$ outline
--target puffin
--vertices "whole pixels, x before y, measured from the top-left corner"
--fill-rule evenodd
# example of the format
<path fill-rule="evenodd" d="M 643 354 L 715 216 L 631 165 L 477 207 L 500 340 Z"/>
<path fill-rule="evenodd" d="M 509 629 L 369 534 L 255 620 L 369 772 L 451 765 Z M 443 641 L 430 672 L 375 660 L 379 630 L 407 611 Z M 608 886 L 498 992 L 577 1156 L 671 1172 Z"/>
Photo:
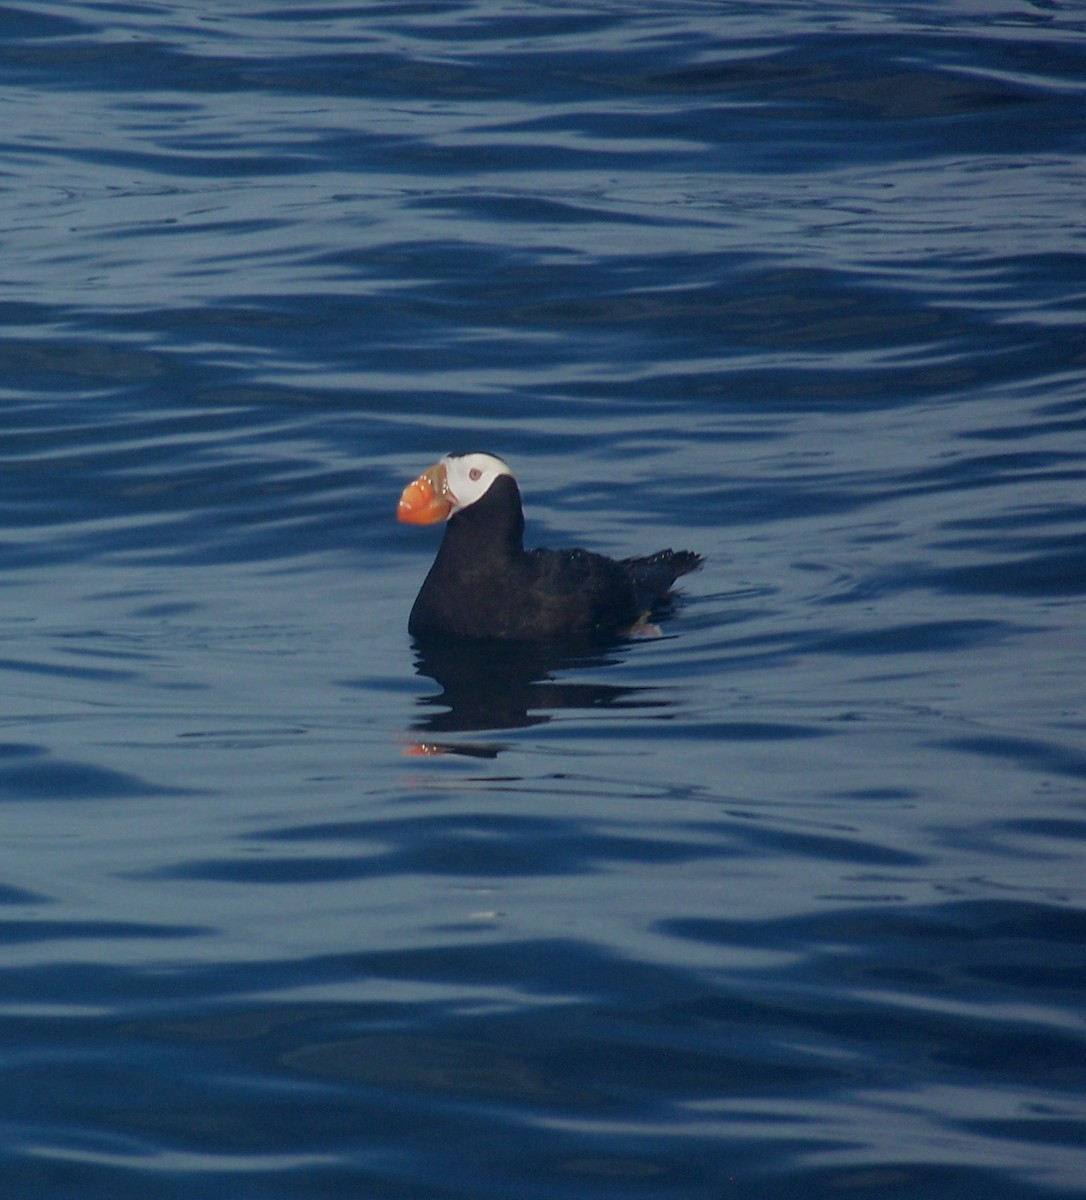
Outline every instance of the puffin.
<path fill-rule="evenodd" d="M 641 632 L 653 607 L 667 596 L 677 578 L 698 568 L 703 557 L 693 551 L 668 549 L 646 556 L 618 560 L 583 549 L 524 549 L 524 511 L 518 486 L 508 464 L 495 455 L 478 451 L 447 454 L 404 487 L 395 513 L 400 521 L 418 525 L 447 521 L 439 551 L 411 609 L 407 630 L 414 636 L 451 635 L 468 638 L 539 641 Z"/>

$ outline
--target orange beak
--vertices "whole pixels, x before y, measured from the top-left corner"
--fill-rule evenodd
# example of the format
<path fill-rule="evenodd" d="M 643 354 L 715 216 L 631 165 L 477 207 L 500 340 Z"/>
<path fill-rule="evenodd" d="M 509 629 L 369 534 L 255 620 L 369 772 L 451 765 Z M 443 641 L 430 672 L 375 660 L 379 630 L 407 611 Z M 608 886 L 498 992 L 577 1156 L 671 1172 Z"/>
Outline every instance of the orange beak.
<path fill-rule="evenodd" d="M 447 519 L 452 511 L 452 503 L 448 498 L 448 487 L 445 467 L 439 462 L 425 471 L 404 488 L 395 513 L 399 521 L 414 524 L 428 524 Z"/>

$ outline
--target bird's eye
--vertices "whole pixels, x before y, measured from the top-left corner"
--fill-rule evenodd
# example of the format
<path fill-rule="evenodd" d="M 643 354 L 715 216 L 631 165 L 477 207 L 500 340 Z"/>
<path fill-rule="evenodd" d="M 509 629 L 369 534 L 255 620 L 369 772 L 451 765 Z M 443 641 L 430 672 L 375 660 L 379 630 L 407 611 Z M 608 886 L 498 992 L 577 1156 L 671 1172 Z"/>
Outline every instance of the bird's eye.
<path fill-rule="evenodd" d="M 471 468 L 469 472 L 469 478 L 473 481 L 477 481 L 481 478 L 482 472 L 480 468 Z"/>

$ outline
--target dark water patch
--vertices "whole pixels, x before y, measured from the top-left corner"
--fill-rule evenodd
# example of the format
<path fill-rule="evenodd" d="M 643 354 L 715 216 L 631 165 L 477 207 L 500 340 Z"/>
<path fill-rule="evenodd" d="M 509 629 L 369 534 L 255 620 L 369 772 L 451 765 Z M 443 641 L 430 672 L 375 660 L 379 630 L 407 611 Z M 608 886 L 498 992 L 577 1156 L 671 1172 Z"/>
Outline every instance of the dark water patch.
<path fill-rule="evenodd" d="M 727 59 L 704 55 L 702 63 L 658 76 L 653 83 L 670 91 L 744 94 L 749 98 L 795 98 L 836 101 L 874 111 L 893 120 L 926 119 L 943 115 L 956 116 L 1041 100 L 1047 91 L 1059 91 L 1062 82 L 1079 91 L 1081 51 L 1072 41 L 1045 40 L 1040 28 L 1038 42 L 990 41 L 985 43 L 987 75 L 976 68 L 978 41 L 941 37 L 936 48 L 928 41 L 924 55 L 916 53 L 929 31 L 920 26 L 911 31 L 899 31 L 893 40 L 821 28 L 820 36 L 800 47 L 786 47 L 765 36 L 759 47 L 749 46 L 749 56 L 734 53 Z M 846 107 L 831 115 L 849 117 L 856 115 Z M 993 61 L 1003 58 L 1003 76 Z M 1012 62 L 1019 68 L 1014 79 L 1009 69 Z"/>
<path fill-rule="evenodd" d="M 995 487 L 1009 480 L 1020 480 L 1043 473 L 1050 478 L 1081 478 L 1083 473 L 1081 452 L 1070 450 L 1030 451 L 1022 450 L 1010 453 L 957 457 L 950 461 L 914 474 L 912 480 L 920 483 L 931 481 L 941 490 L 955 490 L 972 486 Z"/>
<path fill-rule="evenodd" d="M 620 864 L 663 864 L 685 862 L 735 853 L 715 839 L 677 831 L 669 837 L 656 830 L 651 837 L 626 836 L 600 829 L 587 836 L 577 823 L 507 815 L 491 818 L 460 813 L 455 818 L 415 817 L 405 821 L 374 821 L 363 824 L 304 827 L 252 835 L 246 840 L 262 843 L 298 842 L 300 852 L 293 856 L 271 855 L 248 847 L 227 861 L 180 864 L 155 873 L 154 878 L 215 879 L 238 883 L 307 884 L 316 881 L 428 875 L 456 878 L 534 877 L 608 870 Z M 342 844 L 339 855 L 315 855 L 310 845 L 329 841 Z"/>
<path fill-rule="evenodd" d="M 195 390 L 191 398 L 148 415 L 149 396 L 141 391 L 100 419 L 100 406 L 92 400 L 73 414 L 69 402 L 53 402 L 15 422 L 5 442 L 10 489 L 2 507 L 10 528 L 40 533 L 11 543 L 5 556 L 6 569 L 103 554 L 142 557 L 148 562 L 207 562 L 311 554 L 321 547 L 342 547 L 348 528 L 353 540 L 365 544 L 378 523 L 382 538 L 389 536 L 370 513 L 358 514 L 349 501 L 359 472 L 321 444 L 316 428 L 307 424 L 305 396 L 293 392 L 288 401 L 261 389 L 209 395 L 180 361 L 173 374 Z"/>
<path fill-rule="evenodd" d="M 31 743 L 3 742 L 0 745 L 0 762 L 11 759 L 37 758 L 49 753 L 45 747 Z"/>
<path fill-rule="evenodd" d="M 159 377 L 166 368 L 161 359 L 145 351 L 118 345 L 112 346 L 99 340 L 17 337 L 10 335 L 0 341 L 0 364 L 4 370 L 5 387 L 52 395 L 72 386 L 73 379 L 99 395 L 106 387 L 133 384 Z M 27 421 L 32 428 L 28 434 L 21 433 L 17 422 L 10 430 L 10 440 L 5 438 L 3 452 L 6 459 L 10 453 L 13 467 L 21 462 L 23 455 L 15 452 L 54 447 L 58 429 L 46 422 L 47 406 L 44 401 L 26 403 L 25 393 L 23 413 L 16 410 L 14 415 Z M 18 316 L 17 321 L 57 322 L 56 312 L 34 306 L 31 310 Z M 86 434 L 93 427 L 84 415 L 74 423 Z M 107 424 L 118 424 L 112 414 Z"/>
<path fill-rule="evenodd" d="M 1008 831 L 1054 839 L 1061 842 L 1065 840 L 1071 842 L 1086 841 L 1086 821 L 1079 820 L 1039 817 L 1035 818 L 1023 818 L 1006 822 L 1004 826 Z"/>
<path fill-rule="evenodd" d="M 1042 480 L 1055 484 L 1083 478 L 1082 456 L 1071 452 L 1053 452 L 1002 456 L 986 456 L 964 457 L 950 463 L 905 474 L 896 488 L 892 482 L 889 489 L 904 495 L 944 494 L 949 499 L 960 494 L 963 498 L 972 492 L 999 488 L 1016 481 L 1026 484 Z"/>
<path fill-rule="evenodd" d="M 35 919 L 31 920 L 0 920 L 0 943 L 7 945 L 74 941 L 96 941 L 111 942 L 149 939 L 154 940 L 204 937 L 210 930 L 200 927 L 187 927 L 136 922 L 104 921 L 68 921 Z"/>
<path fill-rule="evenodd" d="M 284 859 L 262 857 L 239 861 L 186 863 L 157 872 L 149 878 L 160 879 L 200 880 L 255 884 L 296 885 L 300 887 L 320 883 L 369 877 L 374 873 L 373 868 L 357 858 L 316 858 L 312 856 Z"/>
<path fill-rule="evenodd" d="M 918 580 L 955 594 L 995 594 L 1015 596 L 1050 597 L 1077 596 L 1086 591 L 1086 551 L 1078 536 L 1059 540 L 1067 548 L 1048 554 L 1036 554 L 1021 558 L 1009 558 L 999 562 L 947 568 L 919 575 Z"/>
<path fill-rule="evenodd" d="M 38 905 L 48 903 L 48 898 L 44 895 L 11 885 L 0 883 L 0 905 L 13 905 L 17 906 L 30 905 Z"/>
<path fill-rule="evenodd" d="M 768 1179 L 758 1179 L 749 1184 L 751 1200 L 801 1200 L 812 1195 L 832 1197 L 876 1195 L 882 1200 L 923 1200 L 938 1195 L 945 1196 L 982 1194 L 994 1200 L 1020 1200 L 1023 1185 L 1017 1180 L 1007 1180 L 996 1170 L 983 1166 L 962 1166 L 944 1163 L 917 1163 L 899 1152 L 890 1152 L 876 1165 L 857 1167 L 801 1167 L 784 1178 L 773 1175 Z M 1039 1197 L 1051 1194 L 1046 1187 L 1035 1192 Z M 762 1166 L 757 1172 L 760 1177 L 766 1170 Z"/>
<path fill-rule="evenodd" d="M 444 1040 L 435 1035 L 422 1038 L 393 1033 L 307 1046 L 285 1056 L 285 1066 L 302 1074 L 390 1088 L 407 1095 L 423 1093 L 460 1102 L 469 1097 L 489 1102 L 597 1107 L 602 1101 L 601 1091 L 572 1083 L 564 1065 L 543 1054 L 537 1059 L 512 1043 L 503 1045 L 464 1038 L 455 1034 Z"/>
<path fill-rule="evenodd" d="M 1022 770 L 1080 778 L 1086 777 L 1086 753 L 1072 747 L 1060 745 L 1054 741 L 1026 738 L 1009 734 L 997 735 L 978 734 L 939 741 L 938 745 L 967 754 L 1006 761 Z"/>
<path fill-rule="evenodd" d="M 106 668 L 95 668 L 65 664 L 30 662 L 13 659 L 0 659 L 0 671 L 9 671 L 22 674 L 54 676 L 75 680 L 102 682 L 118 682 L 133 679 L 135 672 Z M 117 656 L 113 648 L 102 653 L 112 657 Z M 73 647 L 65 647 L 71 653 L 77 652 Z"/>
<path fill-rule="evenodd" d="M 723 647 L 728 663 L 757 670 L 771 669 L 781 663 L 798 662 L 808 655 L 840 656 L 849 660 L 877 659 L 886 656 L 921 656 L 946 652 L 966 654 L 983 646 L 995 646 L 1029 634 L 1030 629 L 1010 622 L 960 618 L 935 622 L 922 622 L 865 630 L 812 632 L 807 629 L 729 637 Z M 908 571 L 901 575 L 888 576 L 886 580 L 872 579 L 814 600 L 817 605 L 869 604 L 882 592 L 909 591 L 920 585 L 916 575 Z M 795 726 L 794 736 L 825 736 L 833 731 L 820 726 Z M 782 736 L 793 727 L 783 726 Z"/>
<path fill-rule="evenodd" d="M 714 1096 L 743 1086 L 751 1075 L 751 1062 L 741 1046 L 719 1047 L 716 1051 L 666 1043 L 650 1049 L 639 1039 L 636 1065 L 631 1060 L 629 1043 L 615 1030 L 605 1040 L 596 1022 L 571 1012 L 560 1037 L 554 1038 L 550 1023 L 527 1018 L 511 1023 L 498 1019 L 473 1021 L 474 1038 L 453 1027 L 445 1039 L 436 1036 L 423 1039 L 391 1033 L 373 1035 L 344 1042 L 310 1046 L 287 1057 L 286 1065 L 303 1073 L 394 1088 L 398 1094 L 421 1093 L 462 1103 L 466 1099 L 565 1110 L 589 1109 L 596 1114 L 662 1107 L 663 1098 L 645 1089 L 644 1080 L 666 1073 L 668 1080 L 667 1106 Z M 792 1072 L 780 1064 L 759 1063 L 759 1083 L 766 1089 L 785 1087 L 801 1075 L 808 1085 L 818 1073 L 826 1083 L 835 1075 L 828 1064 L 821 1072 Z M 570 1070 L 574 1063 L 587 1064 L 590 1070 Z M 485 1031 L 492 1035 L 485 1041 L 477 1036 Z"/>
<path fill-rule="evenodd" d="M 835 975 L 918 992 L 916 1005 L 939 1007 L 941 996 L 981 1001 L 988 997 L 987 986 L 997 978 L 1006 1001 L 1031 992 L 1072 991 L 1080 984 L 1084 968 L 1076 953 L 1086 915 L 1080 910 L 1055 904 L 990 900 L 953 902 L 929 907 L 894 905 L 871 908 L 858 907 L 765 923 L 724 920 L 671 921 L 661 927 L 670 935 L 726 946 L 771 946 L 778 951 L 792 950 L 819 957 L 822 965 L 818 974 L 828 983 Z M 887 993 L 884 1001 L 892 1006 L 902 999 L 904 1019 L 913 1020 L 907 999 Z M 824 1003 L 811 995 L 816 1008 Z M 1035 1019 L 1048 1020 L 1041 1012 Z"/>
<path fill-rule="evenodd" d="M 672 393 L 696 399 L 699 391 L 712 389 L 728 410 L 812 412 L 912 403 L 917 392 L 965 385 L 981 368 L 979 349 L 990 340 L 976 322 L 964 322 L 961 313 L 932 307 L 900 292 L 825 270 L 805 267 L 769 268 L 763 263 L 740 272 L 731 256 L 716 260 L 692 248 L 683 254 L 612 255 L 605 278 L 588 291 L 575 264 L 527 262 L 518 277 L 502 270 L 472 295 L 472 316 L 484 326 L 512 323 L 515 328 L 564 337 L 567 357 L 599 357 L 602 353 L 636 377 L 636 364 L 650 359 L 652 388 L 657 402 Z M 725 357 L 741 357 L 729 369 L 724 384 L 719 367 Z M 522 347 L 524 353 L 547 355 L 550 346 Z M 667 368 L 668 359 L 683 364 L 671 381 Z M 949 342 L 961 345 L 951 360 L 943 347 Z M 625 401 L 636 404 L 636 389 L 627 385 Z M 627 216 L 616 209 L 611 219 L 621 227 Z M 846 366 L 850 349 L 861 359 Z M 671 282 L 661 287 L 661 268 Z M 856 368 L 867 368 L 859 384 Z M 580 386 L 587 395 L 591 379 Z"/>
<path fill-rule="evenodd" d="M 1054 1115 L 1044 1114 L 1042 1118 L 1028 1114 L 1018 1119 L 987 1119 L 963 1120 L 957 1123 L 959 1128 L 995 1139 L 1008 1139 L 1027 1144 L 1050 1144 L 1054 1146 L 1078 1147 L 1086 1143 L 1086 1120 L 1069 1115 L 1062 1119 Z"/>
<path fill-rule="evenodd" d="M 937 651 L 959 651 L 1000 640 L 1010 633 L 1001 622 L 962 619 L 955 621 L 925 622 L 861 632 L 839 633 L 812 638 L 809 649 L 827 653 L 854 655 L 872 655 L 926 653 Z"/>
<path fill-rule="evenodd" d="M 150 783 L 137 775 L 87 763 L 50 758 L 43 747 L 20 745 L 8 760 L 23 760 L 0 766 L 0 800 L 36 801 L 55 800 L 73 801 L 133 797 L 145 797 L 190 794 L 184 789 L 177 789 Z"/>
<path fill-rule="evenodd" d="M 978 1087 L 1012 1069 L 1020 1083 L 1049 1088 L 1066 1097 L 1082 1084 L 1081 1037 L 1065 1005 L 1082 983 L 1082 968 L 1073 948 L 1082 914 L 1073 914 L 1070 921 L 1055 907 L 1006 904 L 953 906 L 926 914 L 899 908 L 835 914 L 786 922 L 774 929 L 735 922 L 669 923 L 668 932 L 721 947 L 758 943 L 781 951 L 790 943 L 806 959 L 802 975 L 808 984 L 801 995 L 789 986 L 787 972 L 767 992 L 768 1009 L 736 1010 L 727 1018 L 723 1001 L 699 1002 L 694 1009 L 700 1020 L 739 1021 L 778 1030 L 772 1037 L 790 1037 L 800 1028 L 826 1047 L 867 1047 L 864 1056 L 904 1087 L 906 1078 L 938 1080 L 947 1088 Z"/>
<path fill-rule="evenodd" d="M 682 719 L 676 723 L 665 717 L 659 719 L 649 718 L 630 722 L 622 726 L 609 726 L 606 737 L 620 746 L 627 746 L 632 742 L 654 743 L 679 738 L 688 739 L 694 744 L 701 742 L 744 743 L 781 742 L 832 737 L 836 731 L 823 725 L 792 722 L 713 721 Z M 564 739 L 577 740 L 597 738 L 601 731 L 590 722 L 581 722 L 571 719 L 563 722 L 553 735 Z M 549 731 L 539 730 L 536 735 L 542 743 L 551 736 Z"/>
<path fill-rule="evenodd" d="M 1079 393 L 1077 376 L 1073 378 L 1036 379 L 1029 382 L 1028 419 L 1006 424 L 986 425 L 969 430 L 966 436 L 981 443 L 1014 441 L 1021 444 L 1026 444 L 1046 437 L 1080 433 L 1086 426 L 1086 407 Z M 1071 392 L 1074 398 L 1054 400 L 1048 403 L 1037 403 L 1037 392 L 1043 395 L 1050 391 L 1061 393 Z"/>
<path fill-rule="evenodd" d="M 266 727 L 255 728 L 239 726 L 231 728 L 203 729 L 187 729 L 177 734 L 178 739 L 184 741 L 193 741 L 210 748 L 227 749 L 244 747 L 260 749 L 267 746 L 280 745 L 286 740 L 306 735 L 310 730 L 302 726 Z"/>
<path fill-rule="evenodd" d="M 463 990 L 492 985 L 507 997 L 511 988 L 525 1006 L 572 997 L 586 998 L 594 1005 L 605 1003 L 636 1008 L 673 994 L 676 980 L 667 972 L 647 961 L 617 960 L 605 949 L 579 939 L 534 937 L 478 941 L 357 953 L 344 957 L 331 957 L 318 962 L 316 977 L 333 978 L 352 971 L 371 976 L 443 985 L 455 996 Z"/>
<path fill-rule="evenodd" d="M 814 1127 L 811 1108 L 766 1110 L 779 1097 L 804 1097 L 847 1110 L 850 1087 L 860 1105 L 871 1084 L 873 1066 L 855 1058 L 858 1045 L 903 1032 L 891 1016 L 854 1012 L 836 1017 L 823 999 L 779 992 L 765 1005 L 750 1004 L 739 976 L 722 988 L 661 973 L 655 978 L 633 964 L 615 976 L 602 962 L 586 973 L 591 962 L 578 947 L 533 943 L 520 948 L 507 944 L 499 960 L 507 970 L 519 960 L 525 984 L 578 979 L 593 1003 L 564 1004 L 558 1024 L 548 1009 L 432 1018 L 423 1033 L 402 1029 L 394 1007 L 311 1004 L 137 1024 L 131 1031 L 152 1044 L 182 1044 L 189 1060 L 217 1045 L 254 1083 L 271 1071 L 340 1085 L 338 1092 L 281 1096 L 275 1113 L 237 1084 L 206 1098 L 224 1145 L 232 1145 L 236 1106 L 255 1103 L 260 1130 L 293 1130 L 282 1145 L 330 1146 L 358 1120 L 386 1140 L 418 1118 L 418 1104 L 426 1104 L 431 1128 L 446 1129 L 462 1145 L 482 1104 L 523 1153 L 588 1158 L 594 1152 L 624 1157 L 604 1127 L 617 1119 L 638 1125 L 640 1152 L 630 1147 L 626 1159 L 661 1163 L 651 1137 L 674 1138 L 695 1112 L 714 1116 L 715 1146 L 731 1146 L 725 1158 L 750 1183 L 750 1173 L 766 1169 L 745 1160 L 744 1139 L 753 1129 L 772 1137 L 787 1182 L 811 1177 L 803 1167 L 805 1152 L 833 1150 L 839 1139 Z M 453 950 L 410 957 L 366 956 L 315 964 L 317 975 L 373 977 L 374 971 L 431 979 L 444 974 L 454 987 L 485 970 L 484 951 Z M 915 1184 L 949 1177 L 950 1168 L 894 1167 L 890 1149 L 867 1160 L 868 1182 Z M 705 1187 L 723 1161 L 696 1141 L 683 1147 L 693 1181 Z M 186 1105 L 175 1105 L 143 1124 L 175 1137 L 186 1128 Z M 884 1052 L 881 1066 L 915 1076 L 941 1060 L 928 1054 L 888 1063 Z M 964 1026 L 937 1016 L 929 1022 L 928 1040 L 961 1039 Z M 550 1126 L 553 1135 L 533 1150 L 518 1113 Z M 835 929 L 830 923 L 823 932 L 831 944 L 865 935 L 859 924 Z M 907 953 L 900 936 L 916 932 L 891 923 L 883 944 Z M 961 1064 L 946 1064 L 947 1084 L 961 1086 Z M 837 1167 L 833 1178 L 859 1181 L 859 1168 Z M 162 1049 L 155 1055 L 166 1067 L 172 1059 Z M 320 1118 L 320 1136 L 304 1114 Z M 574 1120 L 573 1126 L 555 1142 L 556 1131 Z M 838 1047 L 829 1058 L 818 1047 Z M 810 1052 L 796 1055 L 797 1040 Z M 1036 1114 L 1043 1126 L 1053 1114 Z M 191 1085 L 199 1096 L 200 1075 Z"/>
<path fill-rule="evenodd" d="M 1060 535 L 1025 535 L 1025 530 L 1040 530 L 1056 526 L 1080 526 L 1086 523 L 1086 506 L 1069 502 L 1061 505 L 1039 505 L 1023 507 L 1012 512 L 987 514 L 982 517 L 969 517 L 953 518 L 942 522 L 941 529 L 948 531 L 971 531 L 975 536 L 942 543 L 948 548 L 981 549 L 992 546 L 992 534 L 998 533 L 1000 545 L 1008 547 L 1012 552 L 1021 552 L 1039 545 L 1047 549 L 1063 548 L 1067 540 Z"/>
<path fill-rule="evenodd" d="M 804 857 L 825 861 L 888 867 L 918 867 L 928 860 L 926 856 L 859 839 L 854 833 L 843 832 L 838 835 L 764 827 L 760 828 L 746 827 L 743 832 L 743 842 L 752 847 L 764 848 L 782 855 Z"/>
<path fill-rule="evenodd" d="M 564 202 L 514 193 L 490 194 L 473 192 L 462 197 L 421 197 L 414 203 L 417 207 L 450 211 L 460 210 L 482 220 L 523 221 L 535 230 L 550 225 L 573 225 L 580 228 L 594 224 L 619 224 L 625 226 L 656 225 L 661 223 L 662 217 L 620 209 L 613 205 L 568 201 Z M 549 265 L 527 256 L 523 266 L 533 280 L 537 279 L 551 290 L 557 285 L 563 269 L 568 276 L 573 273 L 573 263 Z M 509 300 L 519 304 L 525 297 L 521 282 L 510 270 L 509 260 L 503 257 L 494 261 L 504 266 L 504 295 Z M 498 290 L 503 281 L 500 275 L 491 281 L 492 293 L 486 298 L 496 300 L 502 298 Z M 554 123 L 553 117 L 530 123 L 532 127 L 547 128 Z M 525 314 L 510 313 L 514 316 L 532 314 L 538 310 L 528 309 Z M 635 269 L 637 260 L 631 260 L 630 269 Z"/>
<path fill-rule="evenodd" d="M 37 12 L 14 6 L 5 6 L 3 10 L 4 28 L 4 44 L 5 51 L 14 43 L 50 38 L 71 37 L 84 27 L 75 19 L 67 19 L 58 14 Z"/>
<path fill-rule="evenodd" d="M 132 617 L 150 620 L 161 620 L 192 615 L 200 610 L 200 606 L 192 602 L 162 601 L 144 605 L 133 609 Z"/>

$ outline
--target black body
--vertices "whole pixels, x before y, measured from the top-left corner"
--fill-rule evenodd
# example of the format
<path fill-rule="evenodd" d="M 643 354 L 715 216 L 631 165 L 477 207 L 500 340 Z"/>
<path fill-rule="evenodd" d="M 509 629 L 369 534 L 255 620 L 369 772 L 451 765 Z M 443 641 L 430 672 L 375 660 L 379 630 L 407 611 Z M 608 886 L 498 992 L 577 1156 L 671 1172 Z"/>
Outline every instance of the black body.
<path fill-rule="evenodd" d="M 523 550 L 524 520 L 519 490 L 513 477 L 501 474 L 482 498 L 449 518 L 440 550 L 412 608 L 408 627 L 411 634 L 452 634 L 469 637 L 533 640 L 563 638 L 624 630 L 636 624 L 664 597 L 678 577 L 698 567 L 702 558 L 693 552 L 664 550 L 649 557 L 618 560 L 582 550 Z"/>

